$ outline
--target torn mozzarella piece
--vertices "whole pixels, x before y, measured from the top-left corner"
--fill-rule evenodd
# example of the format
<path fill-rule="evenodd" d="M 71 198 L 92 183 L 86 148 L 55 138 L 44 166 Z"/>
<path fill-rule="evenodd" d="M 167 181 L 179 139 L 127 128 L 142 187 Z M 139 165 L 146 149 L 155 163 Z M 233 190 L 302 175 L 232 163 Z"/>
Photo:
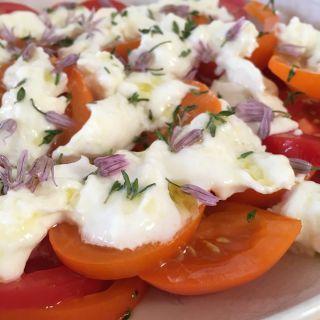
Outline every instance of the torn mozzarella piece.
<path fill-rule="evenodd" d="M 97 97 L 101 99 L 114 94 L 119 84 L 125 79 L 124 66 L 115 56 L 108 52 L 101 52 L 99 51 L 94 53 L 92 52 L 86 52 L 81 54 L 79 59 L 77 63 L 78 68 L 82 71 L 86 78 L 86 82 L 92 93 L 93 91 Z"/>
<path fill-rule="evenodd" d="M 320 185 L 311 181 L 304 181 L 299 183 L 290 190 L 281 203 L 273 208 L 273 211 L 278 212 L 296 219 L 302 220 L 302 230 L 296 239 L 297 249 L 310 254 L 314 254 L 314 252 L 320 253 Z"/>

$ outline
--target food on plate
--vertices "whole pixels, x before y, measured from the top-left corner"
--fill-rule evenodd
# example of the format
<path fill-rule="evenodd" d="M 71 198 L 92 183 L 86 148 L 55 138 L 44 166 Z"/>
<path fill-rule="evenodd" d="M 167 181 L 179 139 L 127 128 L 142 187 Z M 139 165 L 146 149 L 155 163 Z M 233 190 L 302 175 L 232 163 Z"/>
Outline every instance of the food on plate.
<path fill-rule="evenodd" d="M 0 3 L 0 289 L 0 319 L 129 319 L 133 309 L 142 299 L 148 284 L 174 294 L 195 295 L 221 291 L 253 280 L 271 268 L 292 246 L 310 254 L 320 252 L 319 239 L 320 180 L 317 171 L 320 167 L 319 136 L 320 31 L 294 17 L 286 24 L 280 22 L 274 0 L 265 5 L 255 1 L 163 0 L 148 5 L 126 6 L 117 0 L 105 1 L 92 0 L 81 3 L 61 2 L 39 12 L 22 4 Z"/>

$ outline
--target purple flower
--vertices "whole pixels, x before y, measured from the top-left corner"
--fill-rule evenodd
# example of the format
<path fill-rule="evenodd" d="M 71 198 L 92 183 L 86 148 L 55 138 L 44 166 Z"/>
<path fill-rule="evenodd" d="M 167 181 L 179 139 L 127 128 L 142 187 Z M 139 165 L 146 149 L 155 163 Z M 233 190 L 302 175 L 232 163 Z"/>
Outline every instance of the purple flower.
<path fill-rule="evenodd" d="M 198 69 L 197 68 L 193 68 L 184 76 L 184 80 L 194 80 L 198 72 Z"/>
<path fill-rule="evenodd" d="M 16 41 L 16 36 L 14 34 L 14 30 L 13 28 L 9 29 L 5 26 L 7 25 L 3 25 L 0 30 L 0 38 L 6 41 L 7 41 L 8 45 L 10 46 L 15 45 Z"/>
<path fill-rule="evenodd" d="M 196 49 L 197 55 L 197 61 L 199 62 L 208 63 L 212 61 L 213 59 L 214 54 L 214 50 L 207 44 L 200 40 Z"/>
<path fill-rule="evenodd" d="M 40 182 L 44 182 L 49 180 L 50 176 L 55 184 L 54 177 L 54 163 L 53 159 L 45 155 L 43 155 L 35 160 L 31 168 L 28 173 L 28 177 L 26 182 L 25 183 L 26 186 L 33 192 L 34 192 L 37 186 Z"/>
<path fill-rule="evenodd" d="M 146 72 L 149 68 L 152 62 L 154 57 L 152 53 L 153 52 L 146 51 L 139 54 L 139 55 L 132 66 L 132 70 L 142 72 Z"/>
<path fill-rule="evenodd" d="M 98 167 L 98 172 L 101 176 L 106 177 L 114 175 L 120 172 L 125 169 L 125 167 L 129 164 L 127 160 L 124 155 L 118 154 L 113 154 L 115 155 L 99 157 L 94 160 L 94 165 Z"/>
<path fill-rule="evenodd" d="M 63 71 L 63 69 L 69 66 L 76 64 L 78 59 L 79 59 L 79 55 L 75 54 L 70 54 L 68 55 L 62 59 L 58 60 L 58 62 L 56 63 L 54 71 L 57 73 L 59 73 Z"/>
<path fill-rule="evenodd" d="M 79 4 L 75 2 L 61 2 L 57 4 L 57 7 L 62 7 L 67 9 L 68 10 L 72 10 L 76 8 Z"/>
<path fill-rule="evenodd" d="M 53 28 L 46 28 L 43 33 L 39 41 L 38 40 L 38 45 L 44 47 L 48 46 L 52 46 L 54 45 L 65 37 L 64 35 L 55 35 L 55 29 Z"/>
<path fill-rule="evenodd" d="M 289 161 L 291 166 L 296 173 L 305 174 L 309 173 L 310 171 L 319 170 L 320 168 L 320 167 L 313 166 L 310 162 L 297 158 L 289 158 Z"/>
<path fill-rule="evenodd" d="M 272 109 L 263 103 L 256 100 L 249 100 L 244 102 L 239 103 L 236 107 L 236 115 L 244 121 L 247 122 L 259 122 L 260 124 L 258 131 L 258 136 L 262 139 L 266 138 L 269 135 L 271 123 L 273 119 L 273 114 Z"/>
<path fill-rule="evenodd" d="M 191 184 L 186 184 L 181 186 L 181 190 L 184 192 L 193 196 L 199 201 L 203 204 L 207 206 L 215 206 L 219 200 L 219 198 L 214 195 L 210 192 L 209 192 L 198 186 Z"/>
<path fill-rule="evenodd" d="M 49 122 L 53 124 L 57 127 L 62 128 L 67 128 L 72 126 L 73 124 L 73 123 L 72 119 L 67 116 L 68 115 L 58 113 L 54 111 L 50 111 L 45 113 L 45 119 Z"/>
<path fill-rule="evenodd" d="M 289 55 L 296 58 L 300 57 L 304 54 L 305 50 L 305 47 L 292 44 L 281 44 L 277 46 L 277 51 L 284 54 Z"/>
<path fill-rule="evenodd" d="M 29 42 L 27 46 L 26 46 L 22 52 L 22 58 L 26 61 L 30 60 L 35 52 L 36 48 L 36 46 L 34 42 Z"/>
<path fill-rule="evenodd" d="M 4 141 L 8 138 L 13 135 L 17 128 L 17 124 L 16 120 L 10 118 L 5 120 L 4 120 L 0 122 L 0 132 L 4 131 L 4 132 L 8 133 L 3 137 L 3 141 Z"/>
<path fill-rule="evenodd" d="M 160 12 L 167 14 L 172 13 L 182 18 L 184 18 L 188 16 L 189 12 L 189 6 L 187 5 L 169 5 L 171 4 L 163 6 L 160 10 Z"/>
<path fill-rule="evenodd" d="M 222 44 L 221 47 L 223 47 L 224 46 L 226 42 L 231 41 L 235 39 L 239 33 L 245 21 L 245 17 L 242 17 L 236 21 L 232 27 L 228 30 L 226 34 L 225 39 Z"/>
<path fill-rule="evenodd" d="M 174 127 L 172 135 L 170 141 L 170 148 L 172 152 L 178 152 L 184 148 L 188 146 L 191 146 L 198 142 L 202 141 L 203 137 L 203 133 L 201 129 L 194 129 L 184 135 L 180 138 L 178 138 L 182 129 L 179 127 Z"/>

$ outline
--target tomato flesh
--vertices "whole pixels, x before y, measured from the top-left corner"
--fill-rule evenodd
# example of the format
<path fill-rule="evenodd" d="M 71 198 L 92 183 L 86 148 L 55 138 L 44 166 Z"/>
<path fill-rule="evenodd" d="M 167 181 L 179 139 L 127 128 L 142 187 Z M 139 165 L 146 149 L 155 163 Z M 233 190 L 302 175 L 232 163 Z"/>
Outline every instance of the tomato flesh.
<path fill-rule="evenodd" d="M 256 216 L 251 222 L 247 221 L 248 212 L 255 209 L 251 206 L 232 204 L 227 208 L 220 207 L 214 208 L 208 208 L 207 217 L 203 219 L 191 242 L 180 255 L 161 264 L 158 268 L 141 275 L 141 278 L 158 288 L 173 293 L 187 295 L 195 295 L 216 292 L 242 284 L 257 278 L 272 267 L 286 252 L 300 231 L 301 225 L 299 221 L 256 208 Z"/>
<path fill-rule="evenodd" d="M 91 10 L 93 9 L 97 10 L 103 7 L 100 2 L 101 1 L 95 0 L 89 0 L 81 3 L 84 6 Z M 114 0 L 109 0 L 108 3 L 111 6 L 109 7 L 113 7 L 116 9 L 120 11 L 122 10 L 126 7 L 125 4 L 121 3 L 120 1 Z"/>
<path fill-rule="evenodd" d="M 65 300 L 84 296 L 85 295 L 101 291 L 106 288 L 106 282 L 85 278 L 74 273 L 62 265 L 61 267 L 38 271 L 23 275 L 20 280 L 14 281 L 13 282 L 0 284 L 0 309 L 22 308 L 31 307 L 43 307 L 56 305 L 58 303 Z"/>
<path fill-rule="evenodd" d="M 271 152 L 275 154 L 281 154 L 286 156 L 290 158 L 298 158 L 309 162 L 316 166 L 320 166 L 320 137 L 309 135 L 296 135 L 288 133 L 272 135 L 263 140 L 267 148 L 267 151 Z"/>
<path fill-rule="evenodd" d="M 7 2 L 1 2 L 0 5 L 0 14 L 8 14 L 17 11 L 30 11 L 36 13 L 37 13 L 37 11 L 30 7 L 26 5 L 17 3 Z"/>

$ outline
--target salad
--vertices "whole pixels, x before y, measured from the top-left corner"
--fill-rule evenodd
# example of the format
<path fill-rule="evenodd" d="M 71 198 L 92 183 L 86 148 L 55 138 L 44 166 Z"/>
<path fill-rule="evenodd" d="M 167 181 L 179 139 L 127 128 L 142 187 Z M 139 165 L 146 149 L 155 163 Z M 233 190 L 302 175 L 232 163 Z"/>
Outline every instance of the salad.
<path fill-rule="evenodd" d="M 254 280 L 275 265 L 289 249 L 312 255 L 320 250 L 320 137 L 319 89 L 320 77 L 320 31 L 294 17 L 286 24 L 280 23 L 275 1 L 262 2 L 235 0 L 162 0 L 148 5 L 126 6 L 118 1 L 89 0 L 82 3 L 62 2 L 39 12 L 23 4 L 0 2 L 0 299 L 0 319 L 129 319 L 135 306 L 141 301 L 149 285 L 177 295 L 200 295 L 228 289 Z"/>

